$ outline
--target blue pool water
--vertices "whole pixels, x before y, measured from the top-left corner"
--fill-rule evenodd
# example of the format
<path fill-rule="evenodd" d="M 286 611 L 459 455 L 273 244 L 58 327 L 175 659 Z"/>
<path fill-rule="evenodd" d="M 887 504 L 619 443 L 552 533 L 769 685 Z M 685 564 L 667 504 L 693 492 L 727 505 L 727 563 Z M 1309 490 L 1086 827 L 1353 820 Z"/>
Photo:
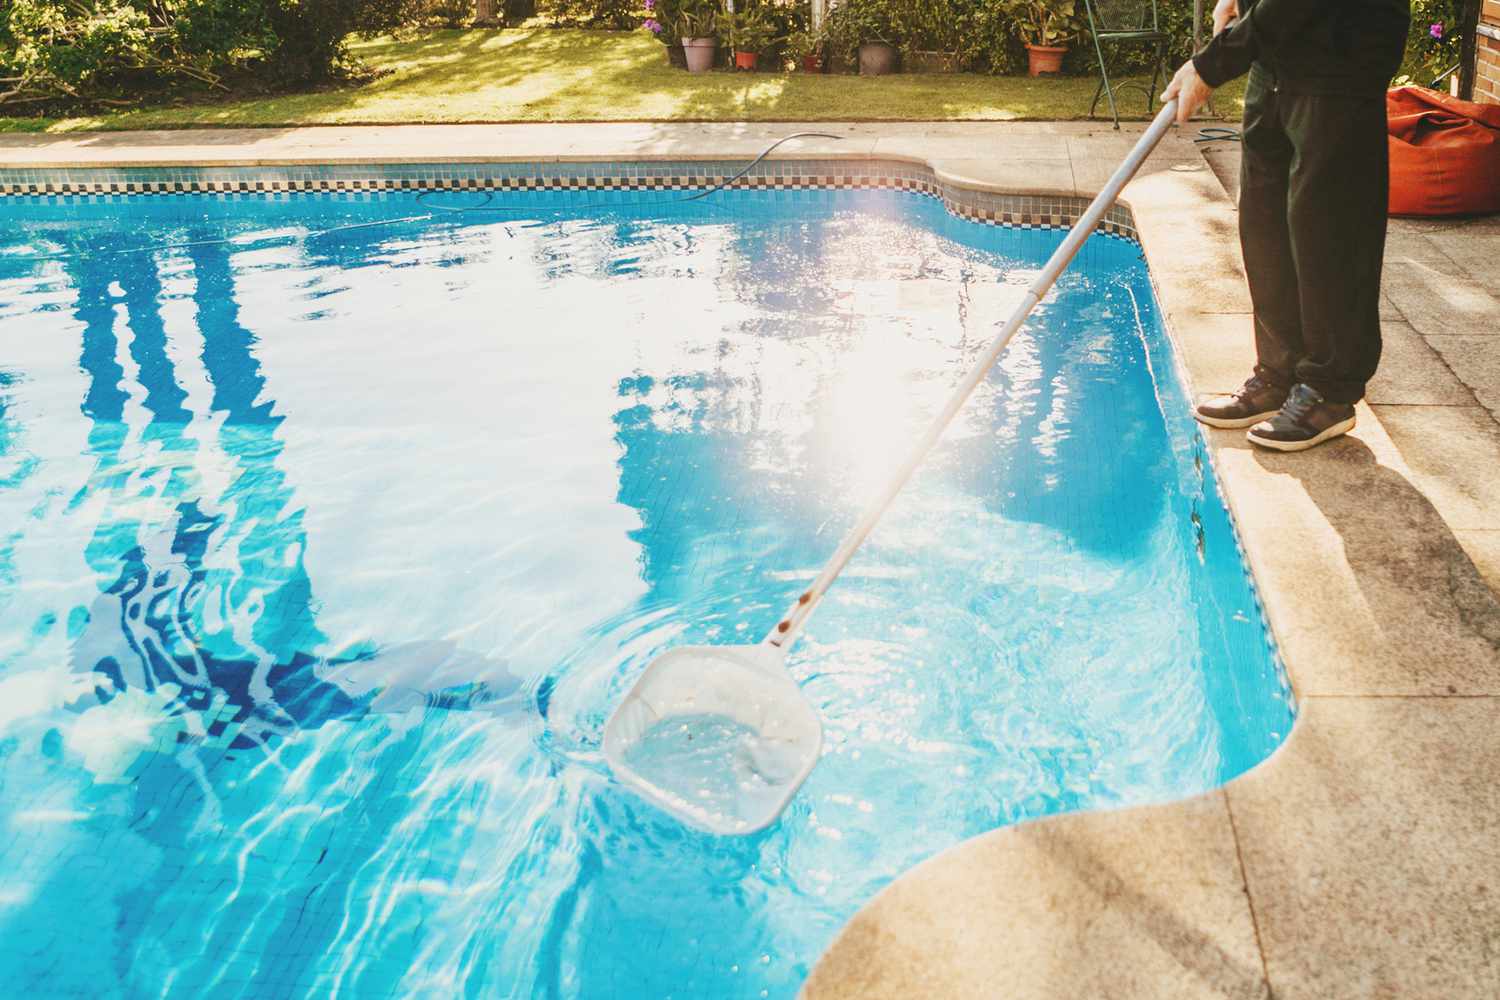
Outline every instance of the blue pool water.
<path fill-rule="evenodd" d="M 518 213 L 442 211 L 480 204 L 478 194 L 377 194 L 0 201 L 0 978 L 18 995 L 112 997 L 790 997 L 843 921 L 903 869 L 977 832 L 1035 816 L 1177 798 L 1222 783 L 1269 754 L 1289 730 L 1292 707 L 1172 362 L 1138 247 L 1096 235 L 820 608 L 790 665 L 826 723 L 825 757 L 780 823 L 749 839 L 719 839 L 684 828 L 615 785 L 598 753 L 603 720 L 651 655 L 676 643 L 753 641 L 806 583 L 1062 236 L 955 220 L 933 199 L 887 191 L 724 192 L 692 205 L 639 205 L 642 195 L 530 194 Z"/>

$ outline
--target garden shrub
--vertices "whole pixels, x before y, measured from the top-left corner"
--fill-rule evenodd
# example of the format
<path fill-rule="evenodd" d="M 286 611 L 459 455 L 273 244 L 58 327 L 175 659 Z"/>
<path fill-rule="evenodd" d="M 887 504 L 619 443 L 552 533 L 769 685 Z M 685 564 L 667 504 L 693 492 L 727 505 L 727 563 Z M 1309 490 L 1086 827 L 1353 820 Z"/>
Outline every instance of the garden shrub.
<path fill-rule="evenodd" d="M 975 2 L 965 46 L 960 49 L 961 55 L 972 69 L 997 74 L 1013 74 L 1025 72 L 1027 60 L 1012 7 L 1006 3 Z"/>
<path fill-rule="evenodd" d="M 351 33 L 382 33 L 400 28 L 407 0 L 263 0 L 263 9 L 274 44 L 266 56 L 273 81 L 282 86 L 299 86 L 322 83 L 348 73 L 352 68 L 347 61 L 345 43 Z"/>
<path fill-rule="evenodd" d="M 1404 64 L 1396 82 L 1427 86 L 1460 61 L 1462 19 L 1473 0 L 1414 0 Z"/>
<path fill-rule="evenodd" d="M 828 13 L 825 26 L 830 52 L 835 62 L 852 70 L 857 65 L 857 52 L 860 45 L 868 43 L 882 43 L 900 47 L 907 43 L 906 31 L 911 21 L 909 6 L 915 3 L 926 3 L 930 0 L 842 0 Z"/>
<path fill-rule="evenodd" d="M 1005 0 L 842 0 L 829 14 L 826 27 L 831 53 L 840 64 L 853 69 L 858 45 L 871 41 L 885 41 L 909 53 L 916 50 L 956 52 L 963 67 L 997 73 L 1010 73 L 1025 66 L 1025 52 L 1018 38 L 1013 5 Z"/>
<path fill-rule="evenodd" d="M 962 51 L 970 34 L 970 23 L 979 5 L 967 0 L 920 0 L 899 5 L 896 12 L 896 27 L 908 51 L 917 50 L 947 52 Z"/>
<path fill-rule="evenodd" d="M 778 68 L 786 58 L 787 42 L 794 34 L 806 31 L 810 26 L 810 6 L 803 0 L 740 0 L 736 5 L 742 9 L 754 8 L 769 25 L 773 39 L 762 53 L 762 64 Z"/>
<path fill-rule="evenodd" d="M 275 39 L 268 33 L 261 0 L 156 0 L 148 7 L 161 13 L 188 52 L 221 68 L 227 68 L 243 62 L 252 54 L 262 53 L 274 47 Z M 132 0 L 139 5 L 143 0 Z"/>
<path fill-rule="evenodd" d="M 149 6 L 139 0 L 0 0 L 0 105 L 24 105 L 63 98 L 105 98 L 128 89 L 187 80 L 210 86 L 219 85 L 221 74 L 249 49 L 264 47 L 267 42 L 257 0 L 161 0 Z"/>
<path fill-rule="evenodd" d="M 0 0 L 0 106 L 26 107 L 62 99 L 124 104 L 144 91 L 186 83 L 216 88 L 226 74 L 252 69 L 262 81 L 289 88 L 327 81 L 348 69 L 344 45 L 351 32 L 388 32 L 415 18 L 453 18 L 457 0 Z"/>
<path fill-rule="evenodd" d="M 617 30 L 631 29 L 639 26 L 642 7 L 640 0 L 539 0 L 536 6 L 537 13 L 558 27 L 582 27 Z"/>
<path fill-rule="evenodd" d="M 457 28 L 465 26 L 476 20 L 477 9 L 474 0 L 403 0 L 396 18 L 400 30 L 408 32 L 432 28 Z M 504 17 L 505 13 L 496 3 L 496 18 Z"/>

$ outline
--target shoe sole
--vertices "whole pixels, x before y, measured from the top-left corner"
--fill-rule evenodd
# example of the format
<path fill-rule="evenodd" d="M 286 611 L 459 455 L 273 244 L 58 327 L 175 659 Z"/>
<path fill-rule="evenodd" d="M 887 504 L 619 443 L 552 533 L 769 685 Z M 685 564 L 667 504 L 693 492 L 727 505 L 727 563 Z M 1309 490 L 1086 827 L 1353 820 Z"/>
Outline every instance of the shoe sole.
<path fill-rule="evenodd" d="M 1300 441 L 1283 441 L 1258 437 L 1252 432 L 1246 433 L 1247 440 L 1258 446 L 1282 452 L 1295 452 L 1307 450 L 1335 437 L 1344 435 L 1355 427 L 1356 418 L 1352 417 L 1344 421 L 1332 425 L 1312 438 Z"/>
<path fill-rule="evenodd" d="M 1278 414 L 1279 410 L 1272 410 L 1242 418 L 1220 418 L 1207 416 L 1195 410 L 1193 415 L 1197 421 L 1211 427 L 1223 429 L 1244 429 L 1271 418 Z"/>

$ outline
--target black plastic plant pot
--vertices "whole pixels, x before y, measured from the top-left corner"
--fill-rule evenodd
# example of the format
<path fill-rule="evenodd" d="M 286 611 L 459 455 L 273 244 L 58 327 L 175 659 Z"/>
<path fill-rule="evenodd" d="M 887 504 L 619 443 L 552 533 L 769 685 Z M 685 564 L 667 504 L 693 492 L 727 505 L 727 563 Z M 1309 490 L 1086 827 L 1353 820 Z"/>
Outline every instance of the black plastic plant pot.
<path fill-rule="evenodd" d="M 884 75 L 896 72 L 898 57 L 898 49 L 888 44 L 876 42 L 860 44 L 858 52 L 859 74 L 865 76 L 873 76 Z"/>

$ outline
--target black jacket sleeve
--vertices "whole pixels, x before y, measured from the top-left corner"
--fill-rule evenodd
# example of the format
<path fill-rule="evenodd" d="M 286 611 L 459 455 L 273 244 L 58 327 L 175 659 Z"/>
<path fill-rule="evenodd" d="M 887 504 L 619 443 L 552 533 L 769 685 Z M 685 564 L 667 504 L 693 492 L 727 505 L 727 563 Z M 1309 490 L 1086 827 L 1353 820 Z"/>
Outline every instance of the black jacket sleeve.
<path fill-rule="evenodd" d="M 1200 77 L 1212 87 L 1217 87 L 1247 72 L 1252 62 L 1277 49 L 1306 28 L 1315 18 L 1324 13 L 1328 0 L 1260 0 L 1245 9 L 1234 25 L 1217 35 L 1192 59 Z"/>

